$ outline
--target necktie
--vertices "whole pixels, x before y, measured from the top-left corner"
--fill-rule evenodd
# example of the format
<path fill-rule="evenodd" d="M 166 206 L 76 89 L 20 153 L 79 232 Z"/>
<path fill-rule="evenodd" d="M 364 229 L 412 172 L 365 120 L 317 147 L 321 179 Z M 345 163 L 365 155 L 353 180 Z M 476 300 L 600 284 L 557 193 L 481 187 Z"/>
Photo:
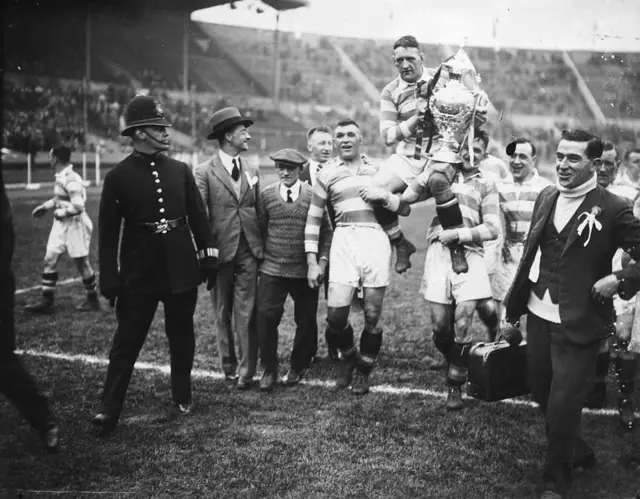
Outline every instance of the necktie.
<path fill-rule="evenodd" d="M 322 170 L 323 166 L 321 163 L 317 163 L 316 170 L 315 175 L 316 173 L 316 177 L 321 170 Z"/>
<path fill-rule="evenodd" d="M 293 200 L 291 196 L 291 190 L 289 189 L 287 189 L 287 197 L 286 201 L 289 203 L 293 202 Z"/>
<path fill-rule="evenodd" d="M 233 159 L 233 167 L 231 175 L 232 175 L 233 180 L 237 182 L 240 176 L 240 174 L 237 160 L 234 157 Z"/>

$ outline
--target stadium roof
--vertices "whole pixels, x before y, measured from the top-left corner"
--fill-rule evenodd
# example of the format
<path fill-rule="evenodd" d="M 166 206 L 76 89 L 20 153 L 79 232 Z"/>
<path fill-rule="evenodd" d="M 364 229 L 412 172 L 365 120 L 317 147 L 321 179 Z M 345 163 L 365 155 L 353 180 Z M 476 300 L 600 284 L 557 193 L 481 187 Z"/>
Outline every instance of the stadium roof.
<path fill-rule="evenodd" d="M 183 0 L 179 2 L 171 0 L 47 0 L 11 0 L 2 4 L 6 13 L 22 12 L 29 11 L 34 12 L 51 10 L 62 11 L 85 11 L 89 3 L 94 10 L 114 10 L 118 11 L 146 9 L 150 12 L 159 10 L 189 12 L 233 3 L 234 0 Z M 282 11 L 308 6 L 308 0 L 261 0 L 266 4 L 277 10 Z"/>

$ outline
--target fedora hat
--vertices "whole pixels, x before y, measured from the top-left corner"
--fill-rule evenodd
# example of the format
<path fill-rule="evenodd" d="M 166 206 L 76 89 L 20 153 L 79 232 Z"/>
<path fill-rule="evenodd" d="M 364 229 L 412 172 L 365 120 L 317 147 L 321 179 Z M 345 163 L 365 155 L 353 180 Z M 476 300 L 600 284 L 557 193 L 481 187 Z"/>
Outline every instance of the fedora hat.
<path fill-rule="evenodd" d="M 250 126 L 254 123 L 252 120 L 242 117 L 238 109 L 234 107 L 228 107 L 217 111 L 211 116 L 210 123 L 212 129 L 211 133 L 206 138 L 210 140 L 218 138 L 226 132 L 232 127 L 238 124 L 243 124 L 246 126 Z"/>

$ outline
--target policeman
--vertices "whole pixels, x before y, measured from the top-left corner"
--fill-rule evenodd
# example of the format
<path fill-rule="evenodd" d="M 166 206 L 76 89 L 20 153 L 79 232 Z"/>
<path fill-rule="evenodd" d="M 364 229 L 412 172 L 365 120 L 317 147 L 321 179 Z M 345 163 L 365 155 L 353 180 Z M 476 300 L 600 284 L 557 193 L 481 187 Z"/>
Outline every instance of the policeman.
<path fill-rule="evenodd" d="M 102 436 L 113 430 L 117 423 L 135 362 L 143 345 L 159 302 L 164 304 L 166 334 L 168 338 L 171 358 L 171 384 L 175 415 L 191 413 L 191 372 L 195 347 L 193 317 L 196 305 L 198 285 L 206 279 L 208 290 L 215 285 L 218 266 L 218 251 L 208 225 L 206 210 L 189 166 L 162 154 L 169 148 L 170 140 L 166 128 L 170 126 L 158 101 L 148 96 L 139 95 L 132 99 L 125 111 L 126 128 L 122 132 L 123 136 L 131 137 L 134 151 L 105 175 L 99 213 L 100 293 L 115 306 L 118 323 L 109 357 L 109 364 L 103 392 L 101 410 L 92 420 Z"/>

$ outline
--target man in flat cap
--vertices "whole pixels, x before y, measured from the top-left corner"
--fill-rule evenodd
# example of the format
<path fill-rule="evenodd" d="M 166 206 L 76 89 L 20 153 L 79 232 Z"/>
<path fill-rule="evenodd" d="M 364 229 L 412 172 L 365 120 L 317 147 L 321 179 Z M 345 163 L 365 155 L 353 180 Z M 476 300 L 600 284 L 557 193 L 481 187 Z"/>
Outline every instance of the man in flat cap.
<path fill-rule="evenodd" d="M 164 155 L 171 142 L 166 129 L 169 125 L 158 101 L 148 96 L 138 95 L 128 104 L 125 114 L 127 126 L 121 134 L 132 138 L 134 151 L 105 175 L 99 213 L 99 240 L 100 292 L 115 306 L 118 323 L 110 353 L 100 412 L 92 420 L 101 435 L 112 431 L 118 421 L 135 362 L 143 345 L 159 302 L 164 302 L 165 328 L 171 356 L 171 384 L 175 415 L 190 414 L 192 401 L 190 377 L 195 346 L 193 317 L 196 305 L 198 286 L 206 279 L 208 289 L 214 285 L 217 271 L 217 250 L 207 222 L 206 209 L 200 196 L 190 166 Z"/>
<path fill-rule="evenodd" d="M 313 191 L 309 184 L 301 182 L 299 178 L 307 159 L 295 149 L 282 149 L 269 157 L 274 161 L 280 181 L 265 187 L 261 193 L 263 215 L 261 219 L 265 236 L 265 255 L 260 267 L 257 308 L 258 337 L 263 374 L 260 383 L 261 391 L 271 391 L 276 384 L 278 363 L 277 353 L 278 339 L 278 328 L 288 294 L 293 298 L 296 329 L 290 360 L 290 368 L 282 382 L 288 387 L 297 384 L 308 366 L 314 338 L 313 333 L 316 322 L 319 288 L 327 265 L 332 233 L 331 226 L 325 210 L 320 231 L 320 249 L 317 257 L 320 273 L 316 282 L 309 282 L 307 278 L 308 268 L 304 242 L 304 236 L 307 214 L 311 203 Z"/>
<path fill-rule="evenodd" d="M 264 257 L 264 244 L 258 217 L 258 207 L 260 203 L 260 183 L 258 166 L 240 157 L 240 153 L 247 151 L 250 138 L 248 127 L 254 124 L 252 120 L 243 118 L 237 108 L 229 107 L 215 112 L 211 119 L 212 132 L 206 138 L 219 141 L 220 149 L 210 159 L 196 168 L 195 174 L 197 185 L 208 209 L 208 219 L 212 232 L 218 236 L 220 267 L 217 285 L 211 291 L 214 314 L 214 330 L 217 337 L 219 354 L 226 382 L 230 385 L 234 382 L 237 389 L 245 390 L 251 387 L 257 364 L 257 334 L 255 322 L 255 309 L 259 261 Z M 235 333 L 232 330 L 232 313 Z"/>

